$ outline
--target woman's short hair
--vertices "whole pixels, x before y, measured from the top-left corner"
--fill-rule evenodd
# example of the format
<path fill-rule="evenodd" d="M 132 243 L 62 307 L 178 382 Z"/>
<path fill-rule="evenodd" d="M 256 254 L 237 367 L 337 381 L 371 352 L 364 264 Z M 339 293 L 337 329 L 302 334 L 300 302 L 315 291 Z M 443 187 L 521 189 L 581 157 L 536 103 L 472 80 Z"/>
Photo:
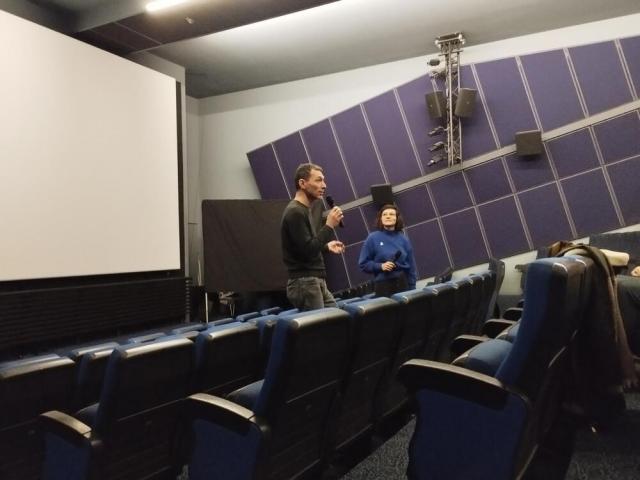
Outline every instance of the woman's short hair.
<path fill-rule="evenodd" d="M 392 209 L 395 210 L 397 219 L 396 218 L 395 231 L 402 231 L 404 228 L 404 222 L 401 214 L 397 206 L 393 204 L 384 204 L 379 210 L 377 214 L 375 227 L 379 230 L 383 230 L 385 229 L 383 225 L 381 220 L 383 212 L 388 209 Z"/>

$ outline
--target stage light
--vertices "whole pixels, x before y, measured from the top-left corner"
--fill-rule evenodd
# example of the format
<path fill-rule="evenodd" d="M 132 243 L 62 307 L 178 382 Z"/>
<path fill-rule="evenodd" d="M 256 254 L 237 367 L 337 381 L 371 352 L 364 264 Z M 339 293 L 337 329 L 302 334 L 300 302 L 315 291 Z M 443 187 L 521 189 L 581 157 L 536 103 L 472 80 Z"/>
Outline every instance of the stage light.
<path fill-rule="evenodd" d="M 429 151 L 432 152 L 442 149 L 445 147 L 445 143 L 442 141 L 440 141 L 436 143 L 429 148 Z"/>
<path fill-rule="evenodd" d="M 442 134 L 446 132 L 446 128 L 442 126 L 437 126 L 432 130 L 428 132 L 428 135 L 431 136 L 436 136 L 434 135 Z"/>

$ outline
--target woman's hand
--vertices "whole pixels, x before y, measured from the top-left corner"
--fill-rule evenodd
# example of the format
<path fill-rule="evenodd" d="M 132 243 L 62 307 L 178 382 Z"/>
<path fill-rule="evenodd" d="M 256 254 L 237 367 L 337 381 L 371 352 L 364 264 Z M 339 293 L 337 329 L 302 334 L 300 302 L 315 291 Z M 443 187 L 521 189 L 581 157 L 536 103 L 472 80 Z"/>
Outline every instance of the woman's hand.
<path fill-rule="evenodd" d="M 386 272 L 394 270 L 396 266 L 394 262 L 388 261 L 381 264 L 381 270 Z"/>

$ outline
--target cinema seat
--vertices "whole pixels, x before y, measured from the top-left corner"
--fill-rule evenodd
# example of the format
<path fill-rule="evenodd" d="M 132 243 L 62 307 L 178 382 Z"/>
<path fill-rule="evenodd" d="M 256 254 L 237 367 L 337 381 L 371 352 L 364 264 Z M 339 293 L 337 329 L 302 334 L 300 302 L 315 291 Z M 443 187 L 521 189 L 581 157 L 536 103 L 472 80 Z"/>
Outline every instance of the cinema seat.
<path fill-rule="evenodd" d="M 347 362 L 349 341 L 349 315 L 340 309 L 329 308 L 278 318 L 274 331 L 270 356 L 264 380 L 231 394 L 228 401 L 205 393 L 189 396 L 186 413 L 193 442 L 188 459 L 189 479 L 194 480 L 219 478 L 248 479 L 290 479 L 320 469 L 325 453 L 328 419 L 333 414 Z M 248 408 L 233 401 L 242 396 Z"/>
<path fill-rule="evenodd" d="M 187 394 L 193 363 L 193 341 L 178 337 L 167 337 L 167 339 L 138 345 L 128 345 L 115 348 L 109 359 L 99 402 L 72 415 L 55 410 L 43 414 L 40 418 L 45 444 L 45 458 L 42 471 L 43 480 L 106 479 L 136 479 L 165 478 L 175 473 L 179 406 Z"/>
<path fill-rule="evenodd" d="M 472 349 L 463 367 L 421 360 L 410 360 L 400 369 L 400 379 L 414 395 L 418 409 L 416 427 L 409 449 L 408 479 L 415 480 L 438 478 L 476 480 L 491 478 L 497 480 L 520 478 L 540 443 L 556 417 L 569 369 L 568 349 L 580 316 L 581 284 L 586 266 L 570 259 L 541 259 L 532 263 L 528 270 L 525 290 L 526 308 L 514 343 L 498 340 L 489 340 Z M 460 452 L 464 452 L 464 462 L 460 461 Z"/>
<path fill-rule="evenodd" d="M 26 480 L 39 478 L 43 453 L 36 427 L 38 415 L 52 409 L 67 411 L 71 410 L 75 376 L 75 364 L 71 359 L 53 354 L 0 363 L 0 477 L 4 480 Z"/>

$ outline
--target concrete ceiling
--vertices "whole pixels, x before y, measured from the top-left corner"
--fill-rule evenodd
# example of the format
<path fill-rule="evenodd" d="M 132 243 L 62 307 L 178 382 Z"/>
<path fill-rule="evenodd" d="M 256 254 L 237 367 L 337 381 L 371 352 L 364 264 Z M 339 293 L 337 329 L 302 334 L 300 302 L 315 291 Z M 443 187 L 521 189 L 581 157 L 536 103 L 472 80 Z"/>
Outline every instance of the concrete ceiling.
<path fill-rule="evenodd" d="M 146 51 L 185 67 L 187 75 L 187 94 L 197 98 L 232 92 L 418 56 L 437 52 L 433 39 L 442 34 L 463 31 L 469 46 L 537 32 L 640 12 L 640 0 L 628 0 L 323 0 L 192 0 L 154 15 L 143 11 L 147 0 L 28 0 L 34 7 L 56 16 L 58 29 L 101 47 L 122 55 L 138 51 Z M 0 0 L 0 8 L 12 11 L 11 6 L 26 0 Z"/>

